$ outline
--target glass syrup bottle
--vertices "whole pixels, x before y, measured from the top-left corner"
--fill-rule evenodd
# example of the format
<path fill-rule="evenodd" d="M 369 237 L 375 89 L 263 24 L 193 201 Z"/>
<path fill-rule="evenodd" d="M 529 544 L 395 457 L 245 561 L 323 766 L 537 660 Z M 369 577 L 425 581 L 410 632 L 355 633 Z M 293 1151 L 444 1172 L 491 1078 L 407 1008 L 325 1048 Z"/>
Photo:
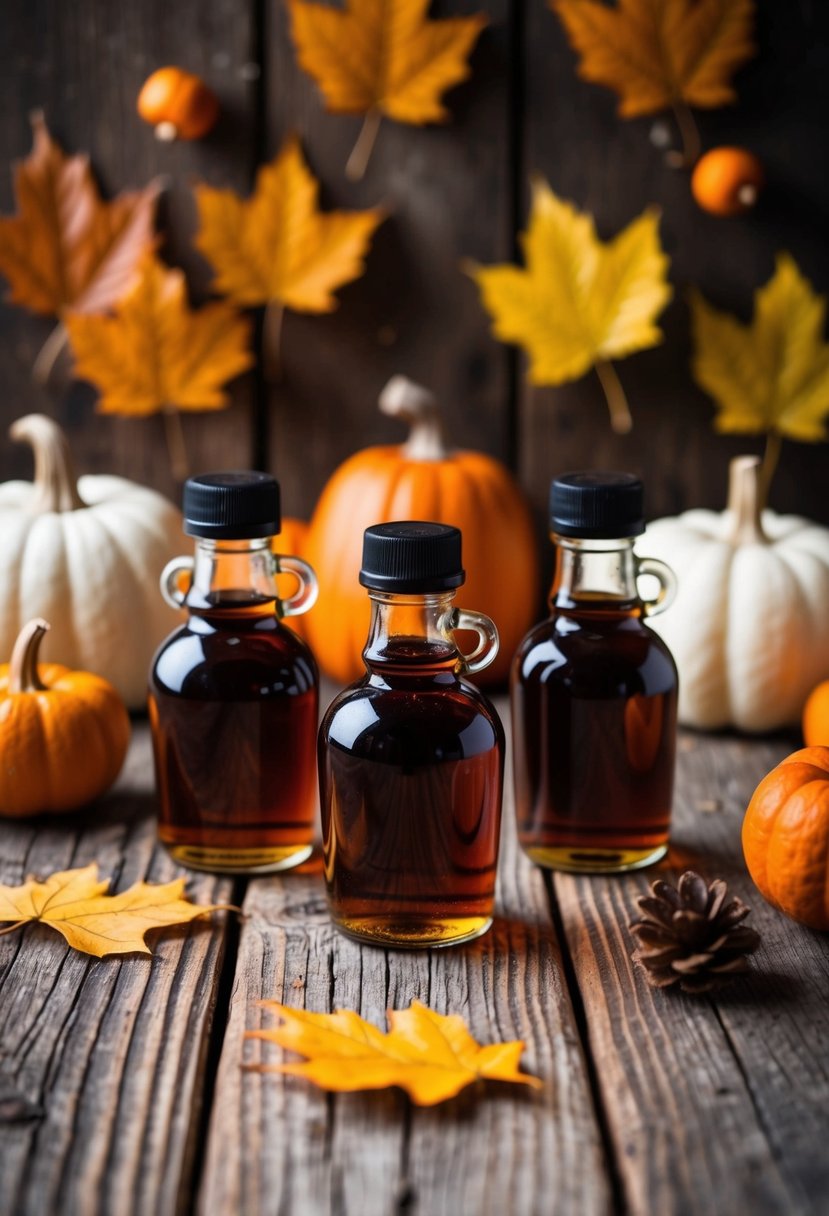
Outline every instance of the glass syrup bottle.
<path fill-rule="evenodd" d="M 667 852 L 674 772 L 678 680 L 675 664 L 665 643 L 646 625 L 646 618 L 666 609 L 675 594 L 675 578 L 665 563 L 635 555 L 635 538 L 644 531 L 642 482 L 623 473 L 574 473 L 552 481 L 549 522 L 556 549 L 556 567 L 550 597 L 551 616 L 527 634 L 514 657 L 511 676 L 515 792 L 519 840 L 532 860 L 550 868 L 584 872 L 629 870 L 652 864 Z M 660 588 L 655 600 L 643 600 L 636 585 L 640 575 L 655 576 Z"/>
<path fill-rule="evenodd" d="M 324 717 L 319 735 L 319 763 L 325 876 L 332 919 L 339 929 L 361 940 L 387 946 L 426 947 L 450 945 L 477 937 L 488 929 L 492 919 L 501 817 L 504 733 L 496 711 L 483 694 L 462 677 L 488 665 L 497 654 L 498 632 L 490 618 L 453 607 L 455 589 L 462 584 L 461 535 L 457 528 L 425 522 L 402 522 L 374 526 L 365 531 L 360 583 L 368 589 L 372 612 L 368 640 L 363 653 L 367 675 L 336 697 Z M 458 629 L 476 631 L 480 642 L 470 655 L 461 654 L 454 633 Z"/>
<path fill-rule="evenodd" d="M 186 609 L 187 621 L 158 648 L 150 674 L 149 707 L 159 799 L 159 836 L 174 859 L 193 869 L 232 873 L 265 873 L 294 867 L 311 855 L 317 798 L 315 748 L 318 711 L 318 672 L 308 645 L 281 624 L 281 618 L 308 611 L 317 597 L 317 582 L 311 567 L 297 558 L 274 555 L 270 543 L 281 527 L 279 484 L 274 478 L 260 472 L 210 474 L 189 479 L 184 486 L 184 531 L 196 538 L 195 557 L 173 559 L 161 574 L 161 593 L 172 606 Z M 282 571 L 293 576 L 299 587 L 289 599 L 281 600 L 275 579 Z"/>

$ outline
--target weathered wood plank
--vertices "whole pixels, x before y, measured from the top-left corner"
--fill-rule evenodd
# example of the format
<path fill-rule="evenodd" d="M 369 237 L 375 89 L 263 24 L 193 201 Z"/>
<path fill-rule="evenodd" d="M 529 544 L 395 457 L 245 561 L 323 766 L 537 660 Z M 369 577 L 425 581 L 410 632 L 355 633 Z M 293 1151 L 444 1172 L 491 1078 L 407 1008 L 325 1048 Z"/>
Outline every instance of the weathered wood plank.
<path fill-rule="evenodd" d="M 319 875 L 255 881 L 249 888 L 228 1029 L 217 1084 L 200 1203 L 202 1213 L 218 1216 L 240 1211 L 275 1212 L 384 1214 L 403 1209 L 433 1216 L 462 1212 L 529 1214 L 549 1212 L 552 1195 L 558 1212 L 582 1215 L 609 1211 L 608 1183 L 585 1068 L 541 877 L 518 853 L 508 805 L 496 927 L 487 937 L 466 947 L 429 954 L 362 948 L 338 935 L 328 922 Z M 441 1108 L 409 1110 L 406 1100 L 396 1092 L 327 1097 L 301 1081 L 242 1070 L 241 1061 L 278 1061 L 279 1050 L 253 1041 L 244 1047 L 243 1032 L 268 1020 L 254 1003 L 264 997 L 319 1011 L 348 1006 L 382 1027 L 387 1007 L 404 1008 L 417 998 L 439 1011 L 461 1013 L 482 1042 L 519 1037 L 526 1041 L 525 1067 L 545 1078 L 545 1088 L 538 1096 L 492 1085 L 484 1096 L 469 1091 Z"/>
<path fill-rule="evenodd" d="M 390 375 L 401 372 L 430 386 L 444 405 L 449 440 L 458 447 L 482 448 L 502 458 L 508 457 L 510 429 L 508 355 L 488 338 L 488 325 L 474 287 L 461 270 L 462 258 L 488 261 L 505 258 L 511 246 L 509 96 L 512 69 L 510 7 L 505 0 L 493 0 L 486 7 L 490 22 L 472 56 L 472 78 L 447 94 L 450 123 L 420 127 L 384 121 L 364 181 L 350 184 L 344 176 L 345 164 L 360 127 L 360 119 L 326 113 L 316 83 L 297 66 L 286 5 L 268 5 L 265 36 L 266 152 L 273 156 L 287 131 L 298 130 L 313 171 L 322 180 L 322 204 L 327 207 L 363 208 L 382 204 L 390 215 L 376 235 L 364 278 L 338 292 L 342 305 L 329 316 L 302 316 L 289 312 L 283 329 L 283 376 L 270 390 L 270 460 L 283 485 L 285 504 L 291 513 L 307 516 L 332 469 L 354 451 L 373 443 L 399 443 L 405 438 L 399 426 L 380 417 L 376 396 Z M 481 11 L 479 0 L 438 0 L 430 6 L 431 17 L 458 16 Z"/>
<path fill-rule="evenodd" d="M 226 935 L 223 913 L 211 921 L 170 930 L 156 940 L 153 955 L 97 960 L 71 950 L 55 932 L 39 925 L 0 939 L 0 1136 L 3 1145 L 0 1175 L 0 1210 L 22 1216 L 60 1211 L 65 1216 L 122 1213 L 169 1216 L 188 1206 L 205 1081 L 205 1060 Z M 148 728 L 138 726 L 126 769 L 115 790 L 87 812 L 60 820 L 3 823 L 0 833 L 0 881 L 17 884 L 30 872 L 40 875 L 94 861 L 119 890 L 139 879 L 167 881 L 179 871 L 155 843 L 154 804 Z M 229 902 L 231 883 L 202 876 L 189 882 L 189 893 L 198 902 Z"/>
<path fill-rule="evenodd" d="M 749 879 L 742 861 L 739 832 L 745 806 L 760 776 L 793 748 L 787 741 L 753 742 L 686 735 L 681 739 L 672 851 L 660 869 L 670 877 L 691 866 L 709 879 L 720 875 L 753 909 L 751 921 L 764 937 L 750 974 L 719 994 L 701 998 L 651 990 L 628 958 L 635 945 L 626 926 L 636 914 L 634 898 L 645 891 L 652 875 L 627 876 L 616 880 L 556 875 L 553 881 L 568 948 L 584 1006 L 589 1045 L 630 1213 L 697 1213 L 750 1211 L 758 1215 L 824 1213 L 829 1182 L 825 1143 L 829 1130 L 829 1079 L 826 1054 L 829 945 L 826 938 L 795 925 L 765 903 Z"/>
<path fill-rule="evenodd" d="M 130 0 L 114 5 L 107 0 L 89 0 L 69 7 L 58 0 L 10 0 L 3 12 L 3 70 L 0 74 L 0 212 L 9 213 L 13 206 L 9 163 L 27 154 L 31 141 L 27 115 L 32 109 L 43 108 L 53 133 L 67 152 L 89 152 L 98 181 L 107 196 L 162 176 L 166 185 L 159 213 L 165 258 L 185 267 L 195 300 L 204 299 L 211 271 L 190 245 L 196 218 L 190 188 L 195 178 L 247 191 L 257 155 L 255 144 L 256 81 L 254 0 L 185 0 L 172 6 L 162 0 Z M 4 387 L 0 413 L 0 477 L 29 476 L 30 460 L 15 446 L 5 442 L 6 429 L 17 416 L 37 409 L 52 414 L 70 432 L 80 472 L 116 472 L 179 497 L 169 463 L 162 418 L 138 419 L 96 415 L 93 392 L 86 386 L 68 387 L 68 361 L 61 362 L 49 393 L 35 387 L 30 374 L 34 358 L 54 323 L 0 303 L 0 378 Z M 202 75 L 221 97 L 222 117 L 214 133 L 198 143 L 161 144 L 134 111 L 139 87 L 154 68 L 175 62 Z M 183 426 L 193 471 L 224 466 L 247 466 L 253 461 L 252 376 L 236 385 L 228 411 L 184 417 Z"/>
<path fill-rule="evenodd" d="M 705 148 L 729 143 L 751 147 L 765 164 L 769 186 L 753 215 L 726 221 L 700 211 L 691 195 L 687 173 L 665 167 L 660 151 L 648 140 L 652 119 L 621 120 L 614 92 L 576 77 L 577 60 L 559 22 L 547 3 L 526 5 L 524 117 L 524 228 L 530 174 L 542 173 L 557 192 L 595 215 L 600 237 L 607 239 L 652 203 L 661 208 L 661 239 L 671 258 L 675 299 L 663 316 L 664 344 L 618 363 L 634 418 L 634 430 L 625 437 L 611 433 L 605 403 L 595 373 L 556 388 L 524 389 L 519 426 L 521 476 L 542 514 L 551 475 L 575 468 L 624 468 L 644 476 L 649 518 L 694 506 L 724 507 L 729 459 L 743 451 L 759 451 L 759 438 L 714 434 L 712 402 L 691 380 L 688 290 L 694 284 L 715 304 L 747 318 L 754 290 L 771 276 L 776 251 L 789 248 L 818 291 L 829 288 L 829 256 L 822 217 L 829 207 L 829 176 L 814 172 L 814 147 L 825 145 L 829 136 L 829 108 L 825 103 L 829 53 L 829 11 L 826 6 L 757 0 L 758 57 L 737 74 L 738 106 L 696 112 Z M 772 491 L 772 506 L 829 522 L 829 499 L 822 490 L 827 460 L 821 445 L 787 443 Z"/>

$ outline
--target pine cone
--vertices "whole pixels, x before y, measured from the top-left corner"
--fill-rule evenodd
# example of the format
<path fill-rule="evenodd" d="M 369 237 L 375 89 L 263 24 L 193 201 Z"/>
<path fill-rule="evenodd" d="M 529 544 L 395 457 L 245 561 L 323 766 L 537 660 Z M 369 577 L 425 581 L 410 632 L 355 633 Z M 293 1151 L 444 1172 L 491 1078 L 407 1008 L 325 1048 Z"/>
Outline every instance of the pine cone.
<path fill-rule="evenodd" d="M 733 975 L 748 969 L 748 956 L 760 943 L 760 934 L 742 924 L 751 910 L 736 897 L 726 904 L 727 886 L 724 880 L 716 879 L 709 885 L 696 873 L 687 870 L 681 877 L 676 888 L 662 880 L 653 881 L 650 896 L 639 897 L 636 904 L 645 915 L 628 926 L 640 943 L 632 958 L 642 967 L 651 986 L 660 988 L 678 984 L 683 991 L 698 993 L 709 991 L 729 981 Z"/>

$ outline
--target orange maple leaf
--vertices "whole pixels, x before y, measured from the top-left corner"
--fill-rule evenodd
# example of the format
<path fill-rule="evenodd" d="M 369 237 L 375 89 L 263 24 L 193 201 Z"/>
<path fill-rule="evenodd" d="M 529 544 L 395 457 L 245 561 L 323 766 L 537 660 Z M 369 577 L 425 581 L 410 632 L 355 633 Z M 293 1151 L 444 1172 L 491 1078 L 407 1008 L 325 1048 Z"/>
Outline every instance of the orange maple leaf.
<path fill-rule="evenodd" d="M 521 1040 L 482 1046 L 472 1038 L 461 1016 L 438 1014 L 415 1000 L 406 1011 L 389 1011 L 390 1032 L 384 1033 L 348 1009 L 325 1015 L 291 1008 L 267 1000 L 261 1004 L 279 1015 L 283 1023 L 274 1029 L 249 1032 L 245 1037 L 270 1041 L 306 1057 L 306 1062 L 276 1065 L 253 1065 L 254 1070 L 280 1072 L 303 1077 L 325 1090 L 343 1092 L 399 1086 L 405 1090 L 417 1105 L 433 1105 L 452 1097 L 475 1080 L 486 1079 L 515 1082 L 539 1088 L 543 1082 L 518 1070 L 524 1046 Z"/>
<path fill-rule="evenodd" d="M 382 116 L 413 125 L 445 121 L 449 115 L 441 99 L 445 91 L 468 77 L 470 71 L 467 59 L 488 18 L 482 14 L 467 17 L 430 20 L 426 17 L 430 0 L 387 0 L 379 5 L 372 0 L 346 0 L 345 10 L 303 0 L 288 0 L 299 63 L 318 83 L 330 112 L 366 115 L 366 123 L 347 167 L 349 177 L 362 177 Z"/>
<path fill-rule="evenodd" d="M 100 957 L 131 952 L 152 953 L 144 940 L 149 930 L 185 923 L 216 910 L 220 905 L 198 906 L 184 897 L 185 878 L 179 878 L 167 884 L 150 884 L 140 881 L 117 895 L 108 894 L 110 880 L 98 881 L 98 866 L 94 863 L 85 867 L 56 873 L 41 882 L 31 878 L 18 887 L 0 885 L 0 922 L 8 925 L 0 934 L 8 933 L 33 922 L 43 923 L 58 931 L 74 949 Z"/>
<path fill-rule="evenodd" d="M 228 405 L 229 398 L 221 387 L 255 362 L 248 346 L 250 324 L 225 302 L 210 302 L 194 312 L 188 307 L 184 272 L 166 267 L 152 254 L 146 254 L 130 291 L 116 304 L 113 316 L 69 314 L 66 319 L 77 376 L 94 384 L 101 393 L 99 408 L 102 412 L 145 416 L 163 410 L 216 410 Z"/>
<path fill-rule="evenodd" d="M 653 113 L 681 104 L 713 109 L 737 99 L 730 81 L 732 74 L 756 52 L 753 37 L 754 0 L 620 0 L 615 8 L 599 0 L 548 0 L 564 25 L 572 45 L 581 57 L 578 73 L 586 80 L 609 87 L 620 95 L 619 114 L 626 119 Z"/>
<path fill-rule="evenodd" d="M 14 167 L 14 182 L 18 214 L 0 218 L 0 273 L 9 280 L 11 302 L 39 314 L 62 316 L 69 309 L 84 314 L 110 308 L 128 287 L 138 259 L 154 243 L 153 224 L 159 186 L 154 182 L 139 192 L 123 193 L 107 203 L 100 198 L 86 155 L 66 156 L 50 136 L 42 114 L 32 115 L 33 147 L 29 156 Z"/>

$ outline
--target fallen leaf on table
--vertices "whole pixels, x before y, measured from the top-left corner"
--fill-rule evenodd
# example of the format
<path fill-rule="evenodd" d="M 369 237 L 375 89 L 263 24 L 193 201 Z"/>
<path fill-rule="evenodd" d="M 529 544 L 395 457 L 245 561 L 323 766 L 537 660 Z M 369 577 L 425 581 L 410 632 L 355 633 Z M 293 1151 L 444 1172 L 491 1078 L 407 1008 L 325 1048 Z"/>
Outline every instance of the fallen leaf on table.
<path fill-rule="evenodd" d="M 390 1032 L 383 1033 L 352 1011 L 344 1010 L 331 1014 L 313 1013 L 266 1001 L 261 1004 L 279 1015 L 283 1023 L 274 1029 L 248 1032 L 246 1037 L 270 1041 L 307 1058 L 305 1062 L 270 1066 L 255 1065 L 253 1070 L 301 1076 L 327 1091 L 346 1092 L 400 1086 L 417 1105 L 433 1105 L 454 1096 L 474 1081 L 482 1079 L 516 1082 L 539 1088 L 543 1082 L 518 1070 L 524 1044 L 520 1041 L 481 1046 L 473 1039 L 461 1017 L 440 1015 L 416 1001 L 406 1011 L 389 1011 Z"/>
<path fill-rule="evenodd" d="M 721 432 L 746 434 L 772 432 L 808 443 L 827 439 L 825 419 L 829 411 L 829 344 L 823 341 L 826 316 L 826 298 L 815 293 L 788 252 L 777 255 L 775 275 L 755 293 L 754 315 L 749 325 L 712 307 L 697 291 L 691 297 L 694 346 L 692 369 L 697 383 L 714 398 L 718 409 L 715 425 Z"/>
<path fill-rule="evenodd" d="M 320 212 L 318 205 L 319 185 L 305 162 L 298 139 L 291 137 L 286 141 L 274 162 L 259 169 L 254 194 L 246 201 L 231 191 L 200 185 L 195 189 L 201 225 L 195 243 L 216 271 L 213 287 L 242 307 L 266 305 L 277 319 L 285 308 L 307 313 L 326 313 L 337 307 L 334 291 L 363 274 L 364 261 L 373 233 L 384 217 L 382 210 Z"/>
<path fill-rule="evenodd" d="M 586 80 L 611 88 L 620 96 L 619 114 L 626 118 L 655 113 L 681 102 L 703 108 L 715 108 L 737 100 L 730 78 L 737 69 L 757 51 L 753 41 L 754 0 L 621 0 L 613 7 L 601 0 L 550 0 L 551 7 L 562 21 L 572 46 L 580 55 L 579 74 Z"/>
<path fill-rule="evenodd" d="M 31 878 L 19 887 L 0 886 L 0 922 L 13 922 L 0 933 L 7 933 L 36 921 L 45 924 L 58 931 L 74 949 L 99 957 L 131 952 L 152 953 L 143 939 L 150 930 L 189 922 L 217 909 L 220 905 L 201 906 L 192 904 L 184 896 L 185 878 L 180 878 L 165 884 L 151 884 L 139 881 L 127 890 L 114 896 L 107 894 L 111 880 L 98 881 L 98 866 L 94 863 L 86 867 L 55 873 L 42 882 Z"/>
<path fill-rule="evenodd" d="M 389 0 L 379 5 L 372 0 L 347 0 L 345 9 L 299 0 L 288 0 L 292 21 L 292 31 L 300 66 L 317 81 L 330 112 L 366 115 L 366 123 L 347 167 L 349 177 L 362 177 L 382 116 L 415 125 L 445 121 L 449 115 L 441 100 L 443 92 L 469 76 L 468 56 L 487 21 L 486 15 L 428 20 L 429 0 Z"/>
<path fill-rule="evenodd" d="M 593 218 L 556 196 L 546 183 L 537 179 L 534 183 L 529 229 L 521 238 L 527 268 L 509 265 L 473 266 L 470 272 L 481 292 L 483 303 L 493 320 L 493 333 L 501 340 L 520 344 L 530 357 L 529 380 L 534 385 L 555 385 L 578 378 L 595 367 L 607 397 L 614 430 L 629 431 L 632 419 L 620 383 L 609 361 L 659 344 L 664 336 L 655 321 L 673 294 L 667 278 L 669 260 L 660 246 L 657 211 L 647 210 L 608 243 L 598 239 Z"/>
<path fill-rule="evenodd" d="M 153 225 L 158 186 L 152 183 L 141 191 L 121 194 L 107 203 L 100 198 L 86 155 L 66 156 L 51 138 L 41 113 L 33 116 L 33 148 L 30 156 L 15 166 L 15 190 L 18 214 L 0 218 L 0 273 L 9 281 L 11 302 L 39 314 L 63 317 L 67 310 L 84 313 L 106 310 L 118 300 L 130 283 L 138 260 L 154 243 Z"/>

